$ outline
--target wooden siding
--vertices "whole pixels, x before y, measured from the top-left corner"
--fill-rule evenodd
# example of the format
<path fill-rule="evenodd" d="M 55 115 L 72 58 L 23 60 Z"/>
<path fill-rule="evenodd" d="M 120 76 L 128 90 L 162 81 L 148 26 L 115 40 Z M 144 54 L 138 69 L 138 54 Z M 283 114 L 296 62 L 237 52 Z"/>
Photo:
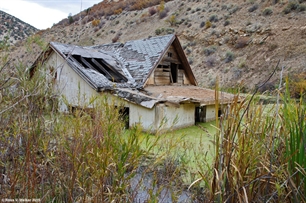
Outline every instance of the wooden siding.
<path fill-rule="evenodd" d="M 189 79 L 188 76 L 187 78 L 185 73 L 183 76 L 183 81 L 184 83 L 183 84 L 187 85 L 191 85 L 192 84 Z"/>
<path fill-rule="evenodd" d="M 180 84 L 184 84 L 184 70 L 180 69 L 178 69 L 178 74 L 177 83 Z"/>
<path fill-rule="evenodd" d="M 169 85 L 170 83 L 170 70 L 169 66 L 160 66 L 157 68 L 156 69 L 154 73 L 154 79 L 155 85 Z"/>
<path fill-rule="evenodd" d="M 181 61 L 174 46 L 172 44 L 166 52 L 165 55 L 154 72 L 149 79 L 147 84 L 156 85 L 168 85 L 173 83 L 182 84 L 190 84 L 190 81 L 186 77 L 185 72 L 182 66 Z"/>

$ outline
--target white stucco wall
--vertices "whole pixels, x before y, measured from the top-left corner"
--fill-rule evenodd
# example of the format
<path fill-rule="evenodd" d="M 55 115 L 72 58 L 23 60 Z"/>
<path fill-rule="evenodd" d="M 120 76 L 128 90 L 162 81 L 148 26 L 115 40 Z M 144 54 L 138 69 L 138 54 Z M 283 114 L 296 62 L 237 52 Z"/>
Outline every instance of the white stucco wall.
<path fill-rule="evenodd" d="M 130 114 L 129 119 L 129 125 L 130 127 L 136 124 L 140 123 L 142 126 L 143 130 L 148 131 L 154 131 L 155 121 L 155 115 L 154 106 L 153 109 L 144 108 L 144 107 L 131 103 L 127 103 L 126 106 L 129 107 Z"/>
<path fill-rule="evenodd" d="M 163 124 L 163 129 L 175 129 L 194 125 L 195 123 L 195 105 L 191 103 L 192 104 L 180 104 L 179 108 L 175 106 L 163 104 L 157 104 L 155 108 L 155 126 L 156 130 L 158 130 L 162 122 Z"/>
<path fill-rule="evenodd" d="M 48 64 L 49 66 L 54 68 L 57 72 L 57 77 L 54 86 L 55 91 L 58 95 L 62 96 L 62 95 L 66 98 L 68 103 L 73 106 L 88 106 L 90 99 L 100 94 L 97 92 L 86 83 L 73 69 L 69 67 L 65 61 L 59 56 L 54 53 L 50 57 Z M 63 97 L 59 97 L 60 99 L 60 111 L 67 111 L 68 107 L 63 103 Z"/>
<path fill-rule="evenodd" d="M 107 96 L 110 102 L 113 100 L 117 105 L 121 104 L 129 108 L 130 115 L 129 116 L 129 125 L 130 127 L 140 122 L 144 130 L 150 130 L 154 129 L 155 117 L 155 112 L 154 108 L 152 109 L 145 108 L 135 104 L 127 102 L 119 98 L 114 96 L 107 93 L 101 93 L 97 92 L 88 84 L 70 67 L 67 64 L 61 57 L 54 53 L 50 57 L 48 61 L 47 68 L 53 67 L 57 72 L 57 76 L 56 81 L 54 84 L 54 88 L 58 95 L 60 95 L 60 111 L 67 111 L 68 108 L 63 101 L 63 97 L 65 97 L 70 106 L 83 106 L 90 107 L 91 105 L 88 106 L 90 100 L 95 97 L 107 94 Z"/>
<path fill-rule="evenodd" d="M 151 109 L 146 108 L 123 100 L 109 94 L 107 94 L 110 101 L 114 100 L 129 108 L 129 125 L 130 127 L 138 123 L 140 123 L 143 128 L 143 130 L 148 131 L 156 132 L 163 122 L 162 128 L 163 130 L 172 128 L 173 129 L 195 125 L 195 104 L 181 104 L 179 107 L 165 104 L 158 104 Z M 71 68 L 67 64 L 61 57 L 54 53 L 53 53 L 50 58 L 47 66 L 52 66 L 57 72 L 56 82 L 54 84 L 55 91 L 60 95 L 64 95 L 69 105 L 76 106 L 82 106 L 91 107 L 87 105 L 92 97 L 100 96 L 106 93 L 98 93 L 88 84 Z M 207 118 L 213 118 L 215 117 L 213 105 L 211 109 L 208 105 L 207 110 Z M 68 109 L 66 105 L 60 100 L 60 111 L 67 111 Z"/>
<path fill-rule="evenodd" d="M 215 105 L 210 105 L 206 106 L 206 122 L 212 121 L 215 120 L 216 116 L 215 111 Z"/>

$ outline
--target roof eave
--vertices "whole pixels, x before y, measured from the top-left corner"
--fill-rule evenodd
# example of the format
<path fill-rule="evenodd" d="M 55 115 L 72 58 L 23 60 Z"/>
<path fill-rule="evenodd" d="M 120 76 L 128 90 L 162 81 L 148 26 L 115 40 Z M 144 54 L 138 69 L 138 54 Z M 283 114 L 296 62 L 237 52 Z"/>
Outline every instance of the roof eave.
<path fill-rule="evenodd" d="M 51 43 L 49 43 L 46 49 L 41 52 L 32 65 L 29 70 L 30 78 L 32 78 L 35 73 L 37 67 L 43 64 L 51 55 L 53 50 L 50 44 Z"/>
<path fill-rule="evenodd" d="M 191 83 L 192 84 L 196 86 L 198 85 L 198 84 L 194 75 L 191 68 L 186 56 L 180 43 L 177 36 L 175 36 L 175 38 L 173 42 L 173 43 L 176 48 L 176 50 L 182 62 L 184 67 L 186 68 L 185 71 L 186 69 L 186 74 L 189 79 Z"/>

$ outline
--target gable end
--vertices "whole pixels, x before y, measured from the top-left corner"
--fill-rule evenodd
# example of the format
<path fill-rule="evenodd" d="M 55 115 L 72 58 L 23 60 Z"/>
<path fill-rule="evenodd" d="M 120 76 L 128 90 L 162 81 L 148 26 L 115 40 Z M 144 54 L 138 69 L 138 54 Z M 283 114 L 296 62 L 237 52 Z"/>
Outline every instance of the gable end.
<path fill-rule="evenodd" d="M 172 84 L 191 85 L 197 85 L 197 83 L 187 59 L 178 39 L 175 35 L 174 37 L 168 45 L 161 56 L 157 63 L 152 69 L 146 82 L 144 86 L 149 85 L 168 85 Z"/>

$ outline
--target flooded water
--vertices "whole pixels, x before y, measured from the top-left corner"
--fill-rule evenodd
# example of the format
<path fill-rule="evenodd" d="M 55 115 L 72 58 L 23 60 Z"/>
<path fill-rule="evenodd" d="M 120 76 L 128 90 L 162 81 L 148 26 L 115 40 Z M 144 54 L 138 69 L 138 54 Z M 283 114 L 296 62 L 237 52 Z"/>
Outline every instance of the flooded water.
<path fill-rule="evenodd" d="M 154 198 L 156 198 L 156 202 L 161 203 L 189 203 L 193 202 L 190 193 L 186 191 L 178 192 L 174 189 L 167 185 L 154 186 L 153 177 L 149 174 L 147 174 L 137 173 L 133 179 L 131 181 L 131 188 L 135 195 L 134 199 L 134 203 L 146 203 L 153 199 Z"/>

